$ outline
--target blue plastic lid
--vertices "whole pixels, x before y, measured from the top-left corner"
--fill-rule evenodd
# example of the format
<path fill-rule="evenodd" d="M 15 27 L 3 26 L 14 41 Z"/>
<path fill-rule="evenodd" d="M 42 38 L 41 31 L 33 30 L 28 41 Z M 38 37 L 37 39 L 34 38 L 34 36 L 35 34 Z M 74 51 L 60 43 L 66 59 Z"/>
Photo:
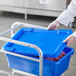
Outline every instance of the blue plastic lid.
<path fill-rule="evenodd" d="M 64 39 L 71 34 L 72 34 L 72 31 L 70 30 L 49 30 L 37 29 L 27 28 L 23 28 L 19 30 L 12 38 L 12 39 L 24 42 L 30 43 L 36 45 L 42 50 L 44 58 L 45 57 L 49 57 L 54 58 L 59 56 L 65 47 L 66 45 L 66 43 L 63 43 Z M 4 50 L 9 51 L 20 54 L 25 55 L 30 55 L 39 56 L 39 54 L 35 49 L 28 47 L 12 43 L 9 42 L 7 43 L 3 46 Z"/>

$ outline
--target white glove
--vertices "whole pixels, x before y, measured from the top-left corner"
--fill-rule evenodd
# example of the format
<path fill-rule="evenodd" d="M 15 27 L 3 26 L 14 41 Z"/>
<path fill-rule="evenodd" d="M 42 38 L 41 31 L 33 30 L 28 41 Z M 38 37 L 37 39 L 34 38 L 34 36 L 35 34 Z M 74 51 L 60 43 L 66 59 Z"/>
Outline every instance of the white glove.
<path fill-rule="evenodd" d="M 50 24 L 47 29 L 50 30 L 55 30 L 58 26 L 59 28 L 60 22 L 58 21 L 54 21 L 51 23 Z"/>
<path fill-rule="evenodd" d="M 67 42 L 67 46 L 68 46 L 73 43 L 75 42 L 76 38 L 76 32 L 74 32 L 74 33 L 67 37 L 63 42 L 63 43 Z"/>

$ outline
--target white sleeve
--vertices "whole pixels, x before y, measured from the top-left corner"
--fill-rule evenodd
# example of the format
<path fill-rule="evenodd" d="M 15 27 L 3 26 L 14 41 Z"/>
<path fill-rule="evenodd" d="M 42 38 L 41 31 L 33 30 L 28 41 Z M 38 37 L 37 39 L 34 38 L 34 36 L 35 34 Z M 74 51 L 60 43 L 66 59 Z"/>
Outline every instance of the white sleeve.
<path fill-rule="evenodd" d="M 60 22 L 60 23 L 65 25 L 66 27 L 69 23 L 69 22 L 73 20 L 73 19 L 76 15 L 76 0 L 72 0 L 67 9 L 60 14 L 60 15 L 56 20 Z"/>

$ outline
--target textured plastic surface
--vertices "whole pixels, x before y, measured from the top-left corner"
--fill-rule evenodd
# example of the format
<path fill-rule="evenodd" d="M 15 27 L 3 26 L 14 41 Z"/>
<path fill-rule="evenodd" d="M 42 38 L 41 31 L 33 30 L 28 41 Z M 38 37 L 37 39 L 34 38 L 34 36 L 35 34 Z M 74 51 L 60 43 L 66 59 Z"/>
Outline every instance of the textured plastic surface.
<path fill-rule="evenodd" d="M 58 61 L 56 62 L 51 61 L 49 60 L 43 59 L 43 76 L 59 76 L 68 69 L 69 64 L 71 55 L 74 53 L 74 49 L 67 47 L 63 50 L 66 54 L 66 55 Z M 7 54 L 6 54 L 8 62 L 10 68 L 15 69 L 26 72 L 34 74 L 39 76 L 39 63 L 37 62 L 22 58 Z"/>
<path fill-rule="evenodd" d="M 66 43 L 63 43 L 63 41 L 66 37 L 72 33 L 72 31 L 70 30 L 49 30 L 35 29 L 27 28 L 23 28 L 19 30 L 12 39 L 19 40 L 20 41 L 29 43 L 37 45 L 42 51 L 43 52 L 43 56 L 45 57 L 49 57 L 54 58 L 59 56 L 65 47 L 66 45 Z M 29 47 L 19 45 L 11 43 L 8 42 L 4 47 L 4 50 L 10 51 L 16 53 L 18 53 L 24 55 L 30 55 L 39 56 L 38 52 L 34 49 Z"/>

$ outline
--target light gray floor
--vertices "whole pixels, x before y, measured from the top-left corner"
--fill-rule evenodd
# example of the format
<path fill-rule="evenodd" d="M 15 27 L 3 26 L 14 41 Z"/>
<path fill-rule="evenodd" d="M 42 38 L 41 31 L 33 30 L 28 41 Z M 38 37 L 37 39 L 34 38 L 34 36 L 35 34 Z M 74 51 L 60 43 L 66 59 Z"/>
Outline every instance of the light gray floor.
<path fill-rule="evenodd" d="M 6 13 L 2 14 L 4 15 L 0 14 L 0 33 L 10 28 L 12 23 L 17 22 L 22 22 L 34 24 L 41 26 L 39 25 L 44 26 L 46 26 L 47 27 L 51 21 L 52 21 L 56 18 L 45 17 L 37 16 L 33 16 L 29 15 L 27 20 L 24 20 L 24 15 L 20 14 L 12 13 Z M 68 71 L 66 71 L 64 75 L 67 76 L 76 76 L 76 52 L 72 57 L 70 63 Z M 11 72 L 11 69 L 8 68 L 8 66 L 6 58 L 4 54 L 0 53 L 0 70 L 5 70 L 3 71 Z M 76 41 L 74 45 L 73 43 L 70 47 L 74 47 L 72 48 L 76 49 Z M 0 40 L 0 49 L 4 43 L 5 42 L 1 42 Z M 8 76 L 6 75 L 5 75 L 0 72 L 0 76 Z M 10 37 L 10 33 L 4 36 L 9 37 Z M 72 29 L 75 30 L 76 30 L 76 29 Z"/>

